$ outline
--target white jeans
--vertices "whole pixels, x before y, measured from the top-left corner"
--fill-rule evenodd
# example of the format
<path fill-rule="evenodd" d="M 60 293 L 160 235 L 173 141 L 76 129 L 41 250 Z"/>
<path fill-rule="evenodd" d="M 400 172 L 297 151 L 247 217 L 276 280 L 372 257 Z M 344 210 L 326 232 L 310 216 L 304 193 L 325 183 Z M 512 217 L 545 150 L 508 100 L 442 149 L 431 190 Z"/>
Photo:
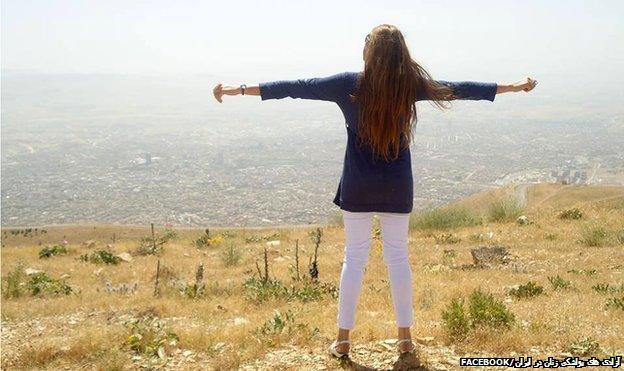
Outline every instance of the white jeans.
<path fill-rule="evenodd" d="M 361 290 L 365 267 L 368 261 L 372 235 L 372 218 L 375 213 L 379 216 L 383 251 L 383 259 L 388 269 L 393 305 L 396 317 L 397 327 L 411 327 L 413 323 L 412 290 L 412 274 L 408 259 L 408 239 L 409 213 L 361 212 L 353 212 L 342 210 L 345 234 L 345 251 L 339 287 L 339 297 L 337 321 L 339 328 L 350 329 L 354 328 L 356 308 Z"/>

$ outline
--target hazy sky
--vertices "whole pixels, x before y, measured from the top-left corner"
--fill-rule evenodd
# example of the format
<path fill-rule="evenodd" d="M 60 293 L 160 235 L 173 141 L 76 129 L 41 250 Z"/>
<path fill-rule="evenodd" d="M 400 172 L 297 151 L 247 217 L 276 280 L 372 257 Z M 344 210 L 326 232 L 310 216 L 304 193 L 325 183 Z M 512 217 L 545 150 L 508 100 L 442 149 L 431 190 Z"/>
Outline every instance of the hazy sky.
<path fill-rule="evenodd" d="M 320 76 L 346 70 L 359 70 L 362 66 L 361 54 L 365 35 L 378 23 L 392 23 L 404 32 L 414 58 L 425 66 L 436 78 L 513 79 L 527 75 L 553 75 L 574 79 L 621 79 L 624 62 L 624 2 L 620 0 L 608 1 L 413 1 L 235 1 L 56 1 L 3 0 L 2 5 L 2 69 L 44 72 L 175 74 L 207 74 L 253 80 Z"/>

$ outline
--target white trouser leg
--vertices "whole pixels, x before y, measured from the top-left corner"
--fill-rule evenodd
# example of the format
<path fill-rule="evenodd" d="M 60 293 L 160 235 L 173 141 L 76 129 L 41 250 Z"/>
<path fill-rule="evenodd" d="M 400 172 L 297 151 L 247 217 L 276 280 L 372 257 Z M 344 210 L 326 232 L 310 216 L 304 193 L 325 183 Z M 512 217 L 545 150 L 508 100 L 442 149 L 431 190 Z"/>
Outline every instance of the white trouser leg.
<path fill-rule="evenodd" d="M 413 323 L 412 289 L 412 273 L 408 258 L 408 243 L 409 213 L 377 213 L 380 217 L 380 223 L 382 239 L 384 261 L 387 267 L 389 275 L 394 310 L 396 315 L 397 327 L 411 327 Z"/>
<path fill-rule="evenodd" d="M 364 272 L 364 269 L 368 261 L 370 246 L 371 242 L 372 212 L 353 212 L 342 210 L 343 216 L 345 236 L 345 241 L 344 256 L 339 288 L 338 314 L 337 319 L 338 327 L 344 329 L 352 329 L 354 326 L 356 309 L 361 289 Z"/>

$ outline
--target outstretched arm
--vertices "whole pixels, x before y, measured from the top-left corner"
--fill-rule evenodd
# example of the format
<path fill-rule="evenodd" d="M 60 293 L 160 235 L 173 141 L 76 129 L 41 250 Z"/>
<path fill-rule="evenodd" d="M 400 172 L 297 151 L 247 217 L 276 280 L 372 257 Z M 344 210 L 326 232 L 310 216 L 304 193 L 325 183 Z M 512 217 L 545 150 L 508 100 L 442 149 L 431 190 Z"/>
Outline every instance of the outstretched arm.
<path fill-rule="evenodd" d="M 231 95 L 233 96 L 242 94 L 242 88 L 239 86 L 225 85 L 220 83 L 213 88 L 213 94 L 216 100 L 220 103 L 222 103 L 222 99 L 223 95 Z M 254 96 L 260 95 L 259 85 L 250 85 L 245 88 L 245 95 L 256 95 Z"/>
<path fill-rule="evenodd" d="M 532 90 L 538 83 L 538 81 L 533 79 L 527 76 L 526 78 L 517 82 L 510 84 L 496 84 L 498 85 L 496 93 L 499 94 L 509 92 L 516 92 L 523 91 L 528 92 Z"/>
<path fill-rule="evenodd" d="M 530 91 L 537 85 L 537 81 L 527 76 L 526 79 L 510 84 L 487 82 L 465 81 L 453 82 L 442 80 L 437 80 L 435 81 L 452 88 L 455 99 L 466 100 L 485 100 L 494 101 L 496 95 L 508 92 Z"/>
<path fill-rule="evenodd" d="M 282 80 L 267 82 L 262 82 L 256 85 L 247 86 L 245 90 L 245 95 L 257 95 L 261 96 L 261 100 L 274 99 L 281 99 L 286 97 L 306 99 L 332 101 L 336 102 L 344 96 L 345 89 L 345 81 L 346 73 L 339 73 L 327 77 L 311 78 L 291 80 Z M 237 95 L 242 94 L 242 88 L 228 85 L 219 84 L 212 90 L 215 97 L 221 104 L 223 95 Z"/>

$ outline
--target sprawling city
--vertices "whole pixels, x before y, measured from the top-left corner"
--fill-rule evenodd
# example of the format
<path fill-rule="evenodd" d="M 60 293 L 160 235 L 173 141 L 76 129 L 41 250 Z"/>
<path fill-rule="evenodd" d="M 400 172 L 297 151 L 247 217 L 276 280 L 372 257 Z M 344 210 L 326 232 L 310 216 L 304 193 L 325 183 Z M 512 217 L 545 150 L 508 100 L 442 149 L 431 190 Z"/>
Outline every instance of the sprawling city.
<path fill-rule="evenodd" d="M 346 143 L 346 130 L 341 112 L 334 103 L 286 99 L 268 102 L 252 96 L 236 101 L 227 99 L 220 105 L 209 98 L 210 77 L 200 86 L 195 82 L 157 83 L 140 79 L 104 81 L 105 77 L 55 76 L 36 79 L 20 75 L 6 77 L 10 93 L 3 96 L 2 129 L 2 225 L 101 222 L 132 224 L 151 223 L 196 226 L 249 226 L 324 223 L 339 209 L 332 202 L 339 182 Z M 556 113 L 525 111 L 529 101 L 501 96 L 494 102 L 454 102 L 451 111 L 438 111 L 420 101 L 414 142 L 411 149 L 414 180 L 414 209 L 420 209 L 443 204 L 489 188 L 512 183 L 556 182 L 572 184 L 624 184 L 623 117 L 601 117 L 588 109 L 587 116 L 561 121 Z M 141 96 L 150 90 L 161 97 Z"/>

